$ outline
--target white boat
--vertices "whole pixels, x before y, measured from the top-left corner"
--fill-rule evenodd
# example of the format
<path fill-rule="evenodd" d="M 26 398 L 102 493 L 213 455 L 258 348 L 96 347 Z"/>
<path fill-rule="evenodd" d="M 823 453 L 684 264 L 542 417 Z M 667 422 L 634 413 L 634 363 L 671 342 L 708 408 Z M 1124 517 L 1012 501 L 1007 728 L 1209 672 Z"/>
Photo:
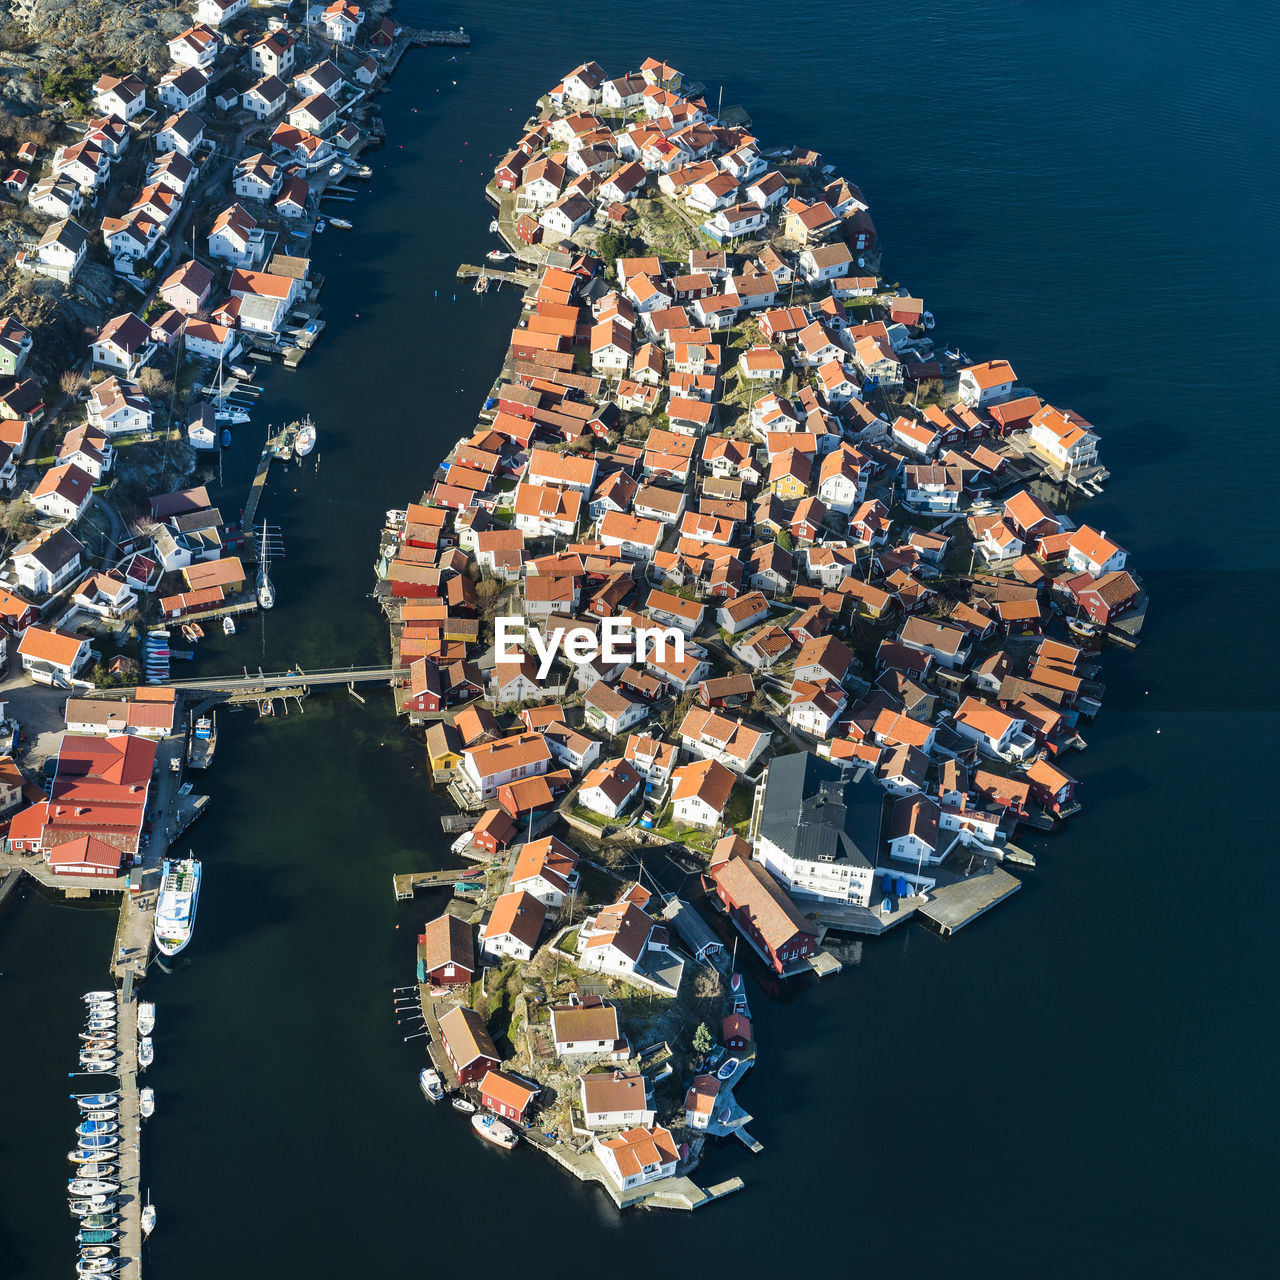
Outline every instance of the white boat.
<path fill-rule="evenodd" d="M 476 1106 L 469 1099 L 460 1096 L 452 1099 L 451 1105 L 454 1109 L 464 1113 L 471 1114 L 476 1111 Z"/>
<path fill-rule="evenodd" d="M 258 550 L 259 565 L 257 579 L 257 597 L 260 608 L 267 611 L 274 607 L 275 593 L 269 577 L 270 559 L 267 525 L 264 519 Z"/>
<path fill-rule="evenodd" d="M 150 1037 L 144 1037 L 139 1040 L 138 1055 L 138 1064 L 140 1068 L 145 1068 L 150 1066 L 154 1060 L 154 1048 Z"/>
<path fill-rule="evenodd" d="M 444 1097 L 444 1088 L 438 1072 L 433 1068 L 425 1068 L 420 1071 L 419 1078 L 420 1089 L 430 1101 L 438 1101 Z"/>
<path fill-rule="evenodd" d="M 71 1163 L 81 1166 L 91 1165 L 113 1157 L 115 1153 L 112 1147 L 104 1146 L 90 1148 L 82 1146 L 73 1151 L 68 1153 L 67 1158 Z"/>
<path fill-rule="evenodd" d="M 120 1188 L 117 1183 L 85 1178 L 74 1178 L 68 1182 L 68 1192 L 77 1197 L 112 1194 Z"/>
<path fill-rule="evenodd" d="M 142 1118 L 149 1118 L 154 1114 L 155 1106 L 155 1096 L 154 1089 L 149 1086 L 140 1090 L 139 1101 L 139 1111 Z"/>
<path fill-rule="evenodd" d="M 114 1061 L 81 1062 L 81 1071 L 85 1074 L 104 1074 L 115 1075 L 115 1065 Z"/>
<path fill-rule="evenodd" d="M 484 1139 L 507 1150 L 511 1149 L 518 1143 L 518 1135 L 507 1125 L 491 1114 L 475 1114 L 472 1119 L 472 1128 Z"/>
<path fill-rule="evenodd" d="M 105 991 L 94 991 L 83 994 L 82 1000 L 87 1003 L 105 1002 L 114 1005 L 116 1000 L 116 996 L 114 991 L 107 990 Z"/>
<path fill-rule="evenodd" d="M 352 229 L 353 224 L 349 221 L 343 218 L 339 217 L 330 216 L 328 221 L 331 226 L 343 229 Z"/>
<path fill-rule="evenodd" d="M 116 1208 L 115 1200 L 103 1196 L 73 1200 L 69 1204 L 70 1212 L 75 1216 L 82 1216 L 94 1215 L 111 1212 Z"/>
<path fill-rule="evenodd" d="M 92 1110 L 101 1107 L 118 1105 L 119 1099 L 119 1094 L 114 1092 L 104 1092 L 95 1094 L 81 1095 L 75 1099 L 82 1110 Z"/>
<path fill-rule="evenodd" d="M 496 234 L 499 230 L 499 222 L 496 218 L 491 220 L 489 227 L 489 231 Z"/>
<path fill-rule="evenodd" d="M 119 1126 L 115 1121 L 85 1121 L 75 1129 L 77 1134 L 84 1137 L 107 1136 L 117 1133 Z"/>
<path fill-rule="evenodd" d="M 77 1262 L 76 1267 L 77 1274 L 82 1277 L 93 1276 L 108 1276 L 114 1274 L 119 1265 L 119 1259 L 82 1259 Z"/>
<path fill-rule="evenodd" d="M 118 1121 L 118 1110 L 112 1109 L 97 1110 L 85 1113 L 84 1118 L 87 1121 L 96 1122 L 114 1122 Z"/>
<path fill-rule="evenodd" d="M 315 233 L 319 234 L 324 232 L 327 226 L 325 219 L 321 218 L 316 221 L 314 228 Z"/>
<path fill-rule="evenodd" d="M 154 1228 L 156 1221 L 156 1211 L 154 1205 L 148 1201 L 142 1210 L 140 1219 L 141 1227 L 144 1236 L 149 1236 Z"/>
<path fill-rule="evenodd" d="M 231 615 L 226 615 L 223 620 L 222 628 L 224 635 L 234 635 L 236 631 L 234 619 Z"/>
<path fill-rule="evenodd" d="M 141 1002 L 138 1007 L 137 1028 L 140 1035 L 150 1035 L 155 1026 L 155 1007 L 153 1002 Z"/>
<path fill-rule="evenodd" d="M 106 1258 L 112 1256 L 113 1250 L 109 1245 L 104 1244 L 100 1245 L 89 1245 L 85 1246 L 80 1249 L 80 1258 L 85 1259 Z"/>
<path fill-rule="evenodd" d="M 491 261 L 496 262 L 505 261 L 513 256 L 507 251 L 499 249 L 495 249 L 490 251 L 486 254 L 486 258 Z"/>
<path fill-rule="evenodd" d="M 116 1165 L 108 1161 L 80 1162 L 74 1172 L 75 1178 L 98 1180 L 106 1180 L 116 1173 Z"/>
<path fill-rule="evenodd" d="M 308 455 L 314 448 L 316 441 L 316 431 L 313 425 L 308 420 L 299 430 L 294 442 L 295 453 L 300 457 Z"/>
<path fill-rule="evenodd" d="M 192 856 L 181 860 L 164 859 L 161 890 L 156 905 L 154 935 L 157 947 L 162 954 L 169 956 L 182 952 L 190 940 L 194 925 L 202 874 L 200 862 Z M 142 1041 L 149 1046 L 149 1040 Z"/>
<path fill-rule="evenodd" d="M 215 421 L 220 426 L 248 424 L 251 420 L 251 415 L 246 408 L 228 402 L 224 402 L 215 408 Z"/>

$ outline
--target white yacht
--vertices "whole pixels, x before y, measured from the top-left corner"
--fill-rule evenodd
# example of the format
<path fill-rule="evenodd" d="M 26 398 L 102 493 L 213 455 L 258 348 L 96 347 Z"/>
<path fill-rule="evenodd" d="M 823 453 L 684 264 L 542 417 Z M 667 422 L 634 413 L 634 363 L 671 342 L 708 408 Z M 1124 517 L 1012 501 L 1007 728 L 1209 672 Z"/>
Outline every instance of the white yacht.
<path fill-rule="evenodd" d="M 200 862 L 192 856 L 181 860 L 163 860 L 162 885 L 156 907 L 154 930 L 156 945 L 162 954 L 170 956 L 182 951 L 190 940 L 194 925 L 202 873 Z"/>
<path fill-rule="evenodd" d="M 142 1118 L 149 1118 L 154 1114 L 155 1106 L 155 1093 L 153 1088 L 147 1087 L 140 1090 L 139 1101 L 139 1111 Z"/>
<path fill-rule="evenodd" d="M 140 1068 L 145 1068 L 150 1066 L 154 1060 L 154 1050 L 153 1043 L 149 1037 L 144 1037 L 139 1041 L 138 1054 L 138 1064 Z"/>
<path fill-rule="evenodd" d="M 444 1089 L 439 1073 L 433 1068 L 428 1067 L 421 1070 L 419 1077 L 420 1088 L 424 1095 L 431 1101 L 440 1101 L 444 1095 Z"/>
<path fill-rule="evenodd" d="M 151 1002 L 141 1002 L 138 1007 L 137 1028 L 140 1035 L 150 1035 L 154 1028 L 155 1022 L 155 1005 Z"/>

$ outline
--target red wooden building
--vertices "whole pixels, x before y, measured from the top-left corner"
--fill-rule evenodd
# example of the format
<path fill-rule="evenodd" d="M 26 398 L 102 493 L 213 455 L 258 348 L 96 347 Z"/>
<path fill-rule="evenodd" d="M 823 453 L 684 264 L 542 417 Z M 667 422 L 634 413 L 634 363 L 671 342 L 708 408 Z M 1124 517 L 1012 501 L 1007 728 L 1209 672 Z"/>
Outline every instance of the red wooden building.
<path fill-rule="evenodd" d="M 736 926 L 769 962 L 777 973 L 784 974 L 798 961 L 813 954 L 816 949 L 816 939 L 811 927 L 779 884 L 761 864 L 744 858 L 731 858 L 712 869 L 711 874 L 718 895 Z"/>
<path fill-rule="evenodd" d="M 483 1079 L 486 1073 L 497 1068 L 501 1060 L 488 1033 L 483 1017 L 476 1010 L 463 1006 L 456 1006 L 439 1019 L 441 1040 L 449 1061 L 461 1084 L 473 1083 Z"/>
<path fill-rule="evenodd" d="M 470 925 L 457 917 L 446 913 L 425 925 L 423 933 L 418 937 L 419 955 L 423 963 L 424 976 L 432 987 L 444 987 L 467 984 L 472 980 L 475 970 L 474 941 Z"/>
<path fill-rule="evenodd" d="M 517 1077 L 502 1071 L 489 1070 L 480 1083 L 481 1104 L 495 1114 L 521 1125 L 526 1123 L 528 1111 L 538 1093 L 538 1089 Z"/>

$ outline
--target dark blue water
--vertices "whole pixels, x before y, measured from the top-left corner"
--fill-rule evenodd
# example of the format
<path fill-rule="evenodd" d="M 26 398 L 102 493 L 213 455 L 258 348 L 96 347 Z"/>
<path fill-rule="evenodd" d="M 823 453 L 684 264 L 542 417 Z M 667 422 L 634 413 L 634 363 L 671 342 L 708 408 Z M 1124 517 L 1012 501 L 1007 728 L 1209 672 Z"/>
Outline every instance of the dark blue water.
<path fill-rule="evenodd" d="M 191 840 L 209 867 L 198 936 L 184 970 L 152 985 L 161 1013 L 146 1164 L 161 1216 L 148 1274 L 222 1277 L 232 1252 L 252 1275 L 386 1275 L 487 1264 L 550 1277 L 586 1264 L 637 1277 L 657 1267 L 1050 1277 L 1264 1274 L 1276 1138 L 1275 840 L 1267 800 L 1276 763 L 1271 475 L 1277 463 L 1270 314 L 1277 292 L 1277 24 L 1259 5 L 1006 3 L 723 4 L 402 5 L 405 22 L 467 25 L 475 44 L 452 65 L 439 50 L 409 54 L 383 107 L 390 139 L 348 233 L 326 232 L 316 252 L 330 327 L 307 366 L 271 376 L 263 417 L 313 412 L 320 426 L 319 469 L 280 473 L 262 512 L 286 530 L 275 614 L 208 648 L 207 666 L 378 661 L 386 636 L 367 595 L 382 510 L 416 496 L 439 455 L 468 426 L 500 360 L 515 301 L 455 292 L 454 267 L 489 248 L 482 185 L 538 94 L 587 56 L 618 73 L 654 53 L 746 106 L 763 141 L 816 146 L 869 196 L 885 252 L 885 271 L 923 295 L 945 335 L 975 357 L 1007 356 L 1023 380 L 1097 424 L 1113 479 L 1087 518 L 1125 543 L 1156 596 L 1140 651 L 1106 656 L 1107 707 L 1072 764 L 1087 808 L 1060 838 L 1030 841 L 1041 862 L 1016 899 L 948 944 L 917 929 L 862 948 L 861 964 L 784 1006 L 755 1001 L 762 1054 L 745 1095 L 765 1156 L 715 1152 L 703 1175 L 745 1177 L 748 1190 L 703 1214 L 626 1215 L 522 1150 L 507 1159 L 478 1145 L 452 1115 L 423 1107 L 412 1076 L 419 1056 L 390 1024 L 387 991 L 407 977 L 413 933 L 433 906 L 395 907 L 389 875 L 444 852 L 420 760 L 381 700 L 315 699 L 286 722 L 227 716 L 211 786 L 217 806 Z M 0 1276 L 68 1275 L 71 1253 L 56 1177 L 70 1129 L 60 1077 L 75 1040 L 71 990 L 99 984 L 109 943 L 99 923 L 31 902 L 0 920 L 0 1086 L 12 1103 L 0 1142 Z M 245 433 L 234 462 L 246 474 L 258 445 Z"/>

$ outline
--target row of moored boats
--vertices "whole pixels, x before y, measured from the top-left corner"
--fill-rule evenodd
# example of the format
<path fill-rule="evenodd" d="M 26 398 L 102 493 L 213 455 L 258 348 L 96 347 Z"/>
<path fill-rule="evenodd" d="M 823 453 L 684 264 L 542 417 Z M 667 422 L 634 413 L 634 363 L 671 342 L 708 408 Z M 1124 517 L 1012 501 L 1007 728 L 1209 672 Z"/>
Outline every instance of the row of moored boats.
<path fill-rule="evenodd" d="M 120 1092 L 112 1090 L 71 1095 L 79 1110 L 75 1147 L 67 1156 L 73 1166 L 67 1187 L 70 1212 L 78 1221 L 76 1240 L 79 1251 L 76 1270 L 79 1276 L 114 1276 L 124 1261 L 118 1253 L 120 1232 L 119 1200 Z M 117 1042 L 118 1003 L 114 991 L 96 991 L 85 994 L 86 1017 L 84 1029 L 80 1034 L 80 1075 L 118 1076 L 119 1054 Z M 154 1005 L 145 1001 L 138 1006 L 138 1067 L 148 1066 L 154 1057 L 150 1037 L 155 1021 Z M 139 1114 L 145 1119 L 155 1112 L 154 1090 L 145 1087 L 139 1094 Z M 149 1234 L 155 1223 L 155 1208 L 148 1203 L 140 1212 L 143 1234 Z"/>
<path fill-rule="evenodd" d="M 460 1112 L 471 1114 L 473 1130 L 481 1137 L 493 1144 L 507 1150 L 514 1148 L 520 1139 L 518 1133 L 495 1115 L 478 1112 L 474 1103 L 459 1094 L 451 1099 L 451 1105 Z M 434 1067 L 426 1067 L 419 1072 L 419 1086 L 425 1097 L 432 1102 L 440 1101 L 445 1097 L 446 1091 L 439 1072 Z"/>

